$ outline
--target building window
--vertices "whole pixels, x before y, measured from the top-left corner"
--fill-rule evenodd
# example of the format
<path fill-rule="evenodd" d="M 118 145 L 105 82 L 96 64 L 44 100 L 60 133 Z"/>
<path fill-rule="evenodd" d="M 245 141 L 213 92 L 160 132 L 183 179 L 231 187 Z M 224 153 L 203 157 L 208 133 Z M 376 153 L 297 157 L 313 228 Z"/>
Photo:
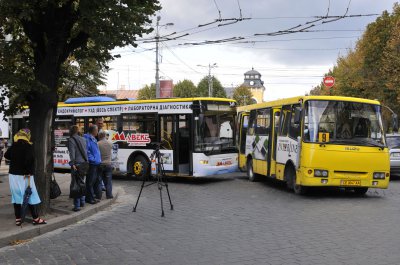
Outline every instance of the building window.
<path fill-rule="evenodd" d="M 259 75 L 255 75 L 255 78 L 258 79 L 259 77 Z"/>
<path fill-rule="evenodd" d="M 245 78 L 248 79 L 251 77 L 249 75 L 245 75 Z"/>

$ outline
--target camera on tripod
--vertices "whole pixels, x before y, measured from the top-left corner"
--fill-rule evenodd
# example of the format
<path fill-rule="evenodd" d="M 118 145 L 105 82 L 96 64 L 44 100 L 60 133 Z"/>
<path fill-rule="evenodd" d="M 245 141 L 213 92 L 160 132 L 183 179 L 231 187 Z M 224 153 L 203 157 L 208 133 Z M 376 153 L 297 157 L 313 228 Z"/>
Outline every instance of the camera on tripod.
<path fill-rule="evenodd" d="M 154 177 L 156 177 L 160 170 L 163 170 L 163 166 L 161 167 L 160 168 L 159 164 L 164 162 L 162 160 L 162 155 L 160 152 L 160 143 L 158 142 L 154 142 L 149 145 L 154 151 L 150 156 L 151 166 L 151 175 Z M 159 172 L 162 174 L 165 172 Z"/>
<path fill-rule="evenodd" d="M 153 182 L 146 185 L 145 184 L 146 179 L 144 177 L 143 179 L 140 191 L 135 205 L 132 212 L 135 212 L 141 195 L 144 187 L 150 186 L 154 184 L 157 184 L 159 191 L 160 195 L 161 209 L 162 213 L 161 216 L 164 217 L 163 201 L 162 196 L 162 188 L 165 187 L 166 189 L 170 205 L 170 209 L 173 210 L 173 205 L 171 201 L 170 193 L 169 192 L 167 179 L 164 170 L 162 155 L 163 155 L 160 151 L 160 142 L 153 142 L 148 145 L 155 151 L 150 155 L 151 165 L 151 174 L 155 180 Z"/>

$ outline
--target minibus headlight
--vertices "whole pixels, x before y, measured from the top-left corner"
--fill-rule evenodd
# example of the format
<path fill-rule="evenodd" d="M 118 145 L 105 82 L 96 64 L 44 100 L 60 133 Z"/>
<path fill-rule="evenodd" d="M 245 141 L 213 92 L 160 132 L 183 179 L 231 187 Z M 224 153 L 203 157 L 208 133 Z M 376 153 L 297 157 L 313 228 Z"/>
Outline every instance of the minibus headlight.
<path fill-rule="evenodd" d="M 381 172 L 374 172 L 373 175 L 373 179 L 385 179 L 385 173 Z"/>
<path fill-rule="evenodd" d="M 206 165 L 207 163 L 208 165 L 208 160 L 200 160 L 200 164 Z"/>
<path fill-rule="evenodd" d="M 328 177 L 328 172 L 327 170 L 315 169 L 314 172 L 314 176 L 317 177 Z"/>

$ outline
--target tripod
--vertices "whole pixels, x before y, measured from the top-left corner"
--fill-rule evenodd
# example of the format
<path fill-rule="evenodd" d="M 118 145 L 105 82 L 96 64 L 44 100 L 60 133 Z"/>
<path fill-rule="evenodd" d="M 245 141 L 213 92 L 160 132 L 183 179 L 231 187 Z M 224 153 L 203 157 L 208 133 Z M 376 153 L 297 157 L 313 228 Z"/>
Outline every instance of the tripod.
<path fill-rule="evenodd" d="M 162 158 L 162 155 L 160 151 L 160 143 L 154 143 L 154 150 L 150 157 L 151 163 L 151 174 L 155 179 L 154 181 L 145 185 L 146 179 L 144 176 L 142 182 L 140 191 L 135 205 L 132 212 L 135 212 L 141 195 L 144 187 L 150 186 L 154 184 L 157 184 L 160 194 L 161 208 L 162 214 L 161 212 L 161 217 L 165 217 L 164 213 L 162 193 L 162 188 L 165 187 L 167 192 L 170 205 L 170 210 L 173 210 L 173 205 L 171 201 L 170 193 L 169 192 L 167 178 L 165 174 Z"/>

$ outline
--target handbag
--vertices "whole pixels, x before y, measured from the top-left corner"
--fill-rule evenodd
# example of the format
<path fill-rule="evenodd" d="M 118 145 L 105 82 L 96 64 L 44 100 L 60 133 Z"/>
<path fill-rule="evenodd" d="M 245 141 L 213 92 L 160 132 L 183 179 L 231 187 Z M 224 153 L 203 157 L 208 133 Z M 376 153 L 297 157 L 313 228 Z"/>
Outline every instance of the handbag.
<path fill-rule="evenodd" d="M 53 177 L 50 184 L 50 199 L 54 199 L 60 196 L 61 194 L 61 190 L 57 182 L 56 182 L 54 174 L 52 174 Z"/>
<path fill-rule="evenodd" d="M 89 164 L 84 153 L 81 148 L 81 147 L 75 138 L 71 137 L 75 142 L 76 145 L 82 157 L 85 161 L 85 162 L 75 165 L 77 169 L 77 173 L 81 176 L 85 176 L 87 173 L 89 168 Z"/>
<path fill-rule="evenodd" d="M 79 198 L 85 195 L 86 193 L 86 188 L 85 183 L 82 177 L 77 174 L 72 174 L 72 177 L 70 187 L 70 198 Z"/>

